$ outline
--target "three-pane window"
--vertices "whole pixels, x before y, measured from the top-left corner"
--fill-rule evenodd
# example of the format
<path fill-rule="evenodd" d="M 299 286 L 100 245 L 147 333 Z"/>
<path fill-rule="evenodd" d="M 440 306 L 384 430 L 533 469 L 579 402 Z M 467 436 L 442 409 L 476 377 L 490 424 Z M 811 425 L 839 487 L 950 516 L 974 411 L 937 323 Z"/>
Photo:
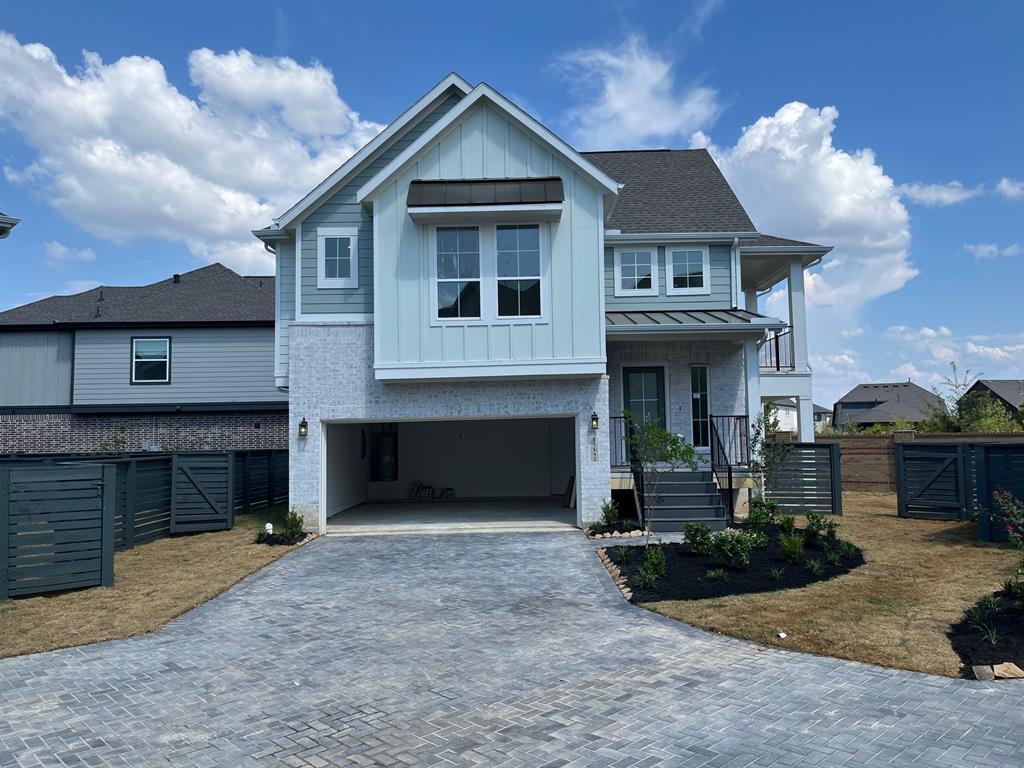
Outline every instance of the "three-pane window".
<path fill-rule="evenodd" d="M 497 250 L 497 304 L 499 317 L 528 317 L 541 315 L 540 231 L 538 225 L 518 225 L 514 226 L 498 226 L 496 234 Z"/>
<path fill-rule="evenodd" d="M 438 227 L 436 231 L 437 255 L 437 305 L 439 318 L 466 318 L 477 319 L 481 317 L 480 257 L 480 235 L 478 227 Z"/>
<path fill-rule="evenodd" d="M 170 383 L 170 338 L 137 338 L 132 340 L 132 366 L 131 383 Z"/>

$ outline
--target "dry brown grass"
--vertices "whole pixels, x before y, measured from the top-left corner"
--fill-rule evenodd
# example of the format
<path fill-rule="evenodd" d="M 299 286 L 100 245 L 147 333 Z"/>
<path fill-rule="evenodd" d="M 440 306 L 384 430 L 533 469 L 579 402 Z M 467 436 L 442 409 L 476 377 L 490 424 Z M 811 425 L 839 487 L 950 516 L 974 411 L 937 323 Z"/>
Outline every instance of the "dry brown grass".
<path fill-rule="evenodd" d="M 0 658 L 144 634 L 152 632 L 183 613 L 205 602 L 289 551 L 294 547 L 257 545 L 254 541 L 257 532 L 267 520 L 277 522 L 284 513 L 284 506 L 273 510 L 237 517 L 234 530 L 172 537 L 115 554 L 115 587 L 87 589 L 27 598 L 12 599 L 0 604 Z"/>
<path fill-rule="evenodd" d="M 975 524 L 897 519 L 894 494 L 843 493 L 844 510 L 839 533 L 863 549 L 867 564 L 844 576 L 801 589 L 696 601 L 667 601 L 645 604 L 647 608 L 705 629 L 796 650 L 947 676 L 959 676 L 961 664 L 947 637 L 949 626 L 958 621 L 967 607 L 1001 587 L 1017 563 L 1017 553 L 1006 546 L 978 543 Z M 789 634 L 784 641 L 775 636 L 780 630 Z"/>

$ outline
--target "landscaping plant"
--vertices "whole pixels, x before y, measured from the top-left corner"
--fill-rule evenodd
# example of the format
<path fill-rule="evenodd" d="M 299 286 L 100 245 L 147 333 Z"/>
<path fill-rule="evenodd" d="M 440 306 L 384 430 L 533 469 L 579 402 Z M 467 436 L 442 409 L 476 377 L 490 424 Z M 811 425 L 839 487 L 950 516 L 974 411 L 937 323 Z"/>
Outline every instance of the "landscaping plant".
<path fill-rule="evenodd" d="M 821 574 L 823 567 L 821 561 L 815 558 L 809 558 L 806 563 L 807 570 L 812 574 L 816 576 Z"/>
<path fill-rule="evenodd" d="M 633 547 L 627 546 L 617 546 L 616 551 L 617 557 L 620 563 L 628 563 L 632 556 L 633 552 Z"/>
<path fill-rule="evenodd" d="M 809 510 L 806 514 L 806 526 L 804 530 L 805 545 L 813 547 L 820 547 L 837 538 L 838 524 L 833 520 L 829 519 L 822 513 Z"/>
<path fill-rule="evenodd" d="M 795 517 L 791 515 L 784 515 L 780 517 L 778 525 L 780 533 L 786 535 L 792 535 L 795 531 Z"/>
<path fill-rule="evenodd" d="M 780 524 L 780 508 L 777 501 L 759 497 L 752 497 L 749 502 L 749 509 L 747 518 L 744 523 L 744 528 L 755 531 L 766 531 Z"/>
<path fill-rule="evenodd" d="M 612 499 L 603 499 L 601 506 L 601 524 L 606 527 L 614 527 L 620 521 L 621 517 L 618 503 Z"/>
<path fill-rule="evenodd" d="M 779 582 L 783 577 L 784 573 L 784 569 L 779 567 L 774 567 L 770 569 L 769 574 L 770 579 L 775 582 Z"/>
<path fill-rule="evenodd" d="M 783 557 L 786 561 L 794 564 L 800 562 L 804 554 L 804 540 L 802 536 L 798 534 L 780 535 L 779 542 Z"/>
<path fill-rule="evenodd" d="M 664 476 L 678 471 L 684 466 L 694 471 L 699 467 L 696 448 L 678 435 L 669 431 L 653 421 L 636 422 L 628 411 L 626 415 L 628 440 L 630 455 L 639 465 L 643 477 L 645 504 L 657 504 L 660 499 L 659 487 Z M 642 522 L 648 531 L 645 547 L 650 545 L 650 527 L 645 516 Z"/>
<path fill-rule="evenodd" d="M 839 544 L 839 550 L 843 558 L 847 560 L 853 559 L 857 555 L 858 551 L 857 547 L 851 541 L 841 541 Z"/>
<path fill-rule="evenodd" d="M 727 529 L 715 534 L 712 544 L 712 552 L 717 562 L 726 567 L 741 568 L 747 568 L 750 562 L 751 552 L 754 547 L 754 537 L 747 532 L 735 529 Z"/>
<path fill-rule="evenodd" d="M 644 562 L 643 567 L 650 570 L 654 574 L 656 578 L 660 578 L 664 576 L 666 568 L 666 558 L 664 548 L 658 545 L 645 548 Z"/>
<path fill-rule="evenodd" d="M 712 546 L 714 535 L 710 527 L 704 523 L 694 522 L 689 522 L 684 524 L 683 529 L 686 542 L 690 545 L 691 550 L 694 554 L 704 556 L 711 554 Z"/>
<path fill-rule="evenodd" d="M 722 568 L 708 570 L 706 575 L 709 580 L 715 582 L 724 582 L 728 580 L 728 572 Z"/>
<path fill-rule="evenodd" d="M 772 489 L 776 472 L 790 450 L 788 444 L 773 442 L 773 436 L 781 430 L 777 406 L 770 403 L 765 406 L 763 415 L 759 416 L 750 426 L 749 461 L 755 485 L 751 495 L 755 498 L 764 497 L 766 493 Z"/>

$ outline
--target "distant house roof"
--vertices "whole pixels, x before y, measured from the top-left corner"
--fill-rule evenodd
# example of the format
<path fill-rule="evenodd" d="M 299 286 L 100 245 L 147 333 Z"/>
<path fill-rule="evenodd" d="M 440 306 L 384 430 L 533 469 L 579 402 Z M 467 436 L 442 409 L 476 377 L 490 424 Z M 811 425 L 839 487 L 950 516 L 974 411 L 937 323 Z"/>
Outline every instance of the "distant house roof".
<path fill-rule="evenodd" d="M 928 418 L 934 410 L 944 410 L 945 406 L 941 397 L 911 382 L 860 384 L 837 401 L 834 410 L 834 421 L 838 427 L 850 423 L 863 425 L 894 422 L 900 420 L 919 422 Z"/>
<path fill-rule="evenodd" d="M 1024 403 L 1024 379 L 979 379 L 969 390 L 965 395 L 980 390 L 987 390 L 1005 402 L 1013 411 L 1019 411 L 1022 403 Z"/>
<path fill-rule="evenodd" d="M 817 404 L 813 404 L 813 412 L 816 414 L 831 414 L 832 410 L 824 407 Z"/>
<path fill-rule="evenodd" d="M 100 286 L 84 292 L 67 296 L 53 296 L 0 313 L 0 330 L 30 327 L 36 328 L 144 325 L 274 325 L 275 286 L 273 277 L 252 277 L 242 276 L 220 264 L 214 264 L 144 286 Z"/>
<path fill-rule="evenodd" d="M 625 233 L 686 232 L 757 232 L 750 218 L 708 151 L 704 149 L 663 150 L 630 150 L 581 153 L 585 158 L 618 182 L 624 184 L 607 226 Z"/>

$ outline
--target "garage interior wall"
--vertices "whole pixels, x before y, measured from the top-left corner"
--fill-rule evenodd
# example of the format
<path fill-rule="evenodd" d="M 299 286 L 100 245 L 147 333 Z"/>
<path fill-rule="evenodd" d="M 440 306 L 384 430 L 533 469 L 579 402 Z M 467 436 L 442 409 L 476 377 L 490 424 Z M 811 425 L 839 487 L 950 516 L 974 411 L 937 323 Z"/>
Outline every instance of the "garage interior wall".
<path fill-rule="evenodd" d="M 326 429 L 327 452 L 326 483 L 328 516 L 365 502 L 369 497 L 368 491 L 370 472 L 370 466 L 368 445 L 364 441 L 365 424 L 332 424 Z"/>

